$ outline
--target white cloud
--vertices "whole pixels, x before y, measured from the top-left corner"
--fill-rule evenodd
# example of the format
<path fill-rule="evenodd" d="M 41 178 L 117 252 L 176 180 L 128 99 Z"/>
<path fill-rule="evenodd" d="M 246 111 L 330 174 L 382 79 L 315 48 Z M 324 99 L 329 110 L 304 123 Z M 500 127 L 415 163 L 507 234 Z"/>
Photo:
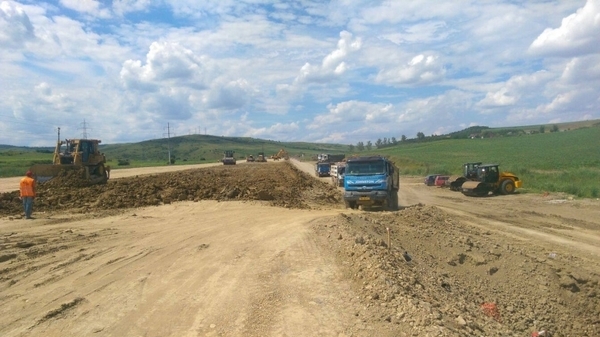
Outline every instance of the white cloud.
<path fill-rule="evenodd" d="M 445 70 L 442 64 L 438 60 L 437 56 L 420 54 L 415 56 L 409 61 L 403 65 L 380 70 L 375 79 L 378 83 L 385 83 L 395 85 L 423 85 L 438 81 L 444 77 Z"/>
<path fill-rule="evenodd" d="M 54 140 L 41 132 L 59 126 L 75 135 L 83 119 L 96 122 L 95 131 L 105 141 L 133 141 L 161 136 L 169 120 L 187 133 L 191 125 L 206 127 L 209 134 L 251 135 L 281 140 L 330 141 L 351 142 L 405 134 L 413 138 L 418 130 L 428 134 L 455 130 L 471 123 L 498 126 L 526 121 L 529 125 L 554 120 L 600 118 L 600 54 L 593 39 L 597 36 L 598 1 L 464 1 L 459 5 L 432 0 L 404 1 L 334 0 L 327 2 L 312 0 L 274 3 L 268 0 L 197 1 L 193 0 L 35 1 L 0 1 L 0 131 L 9 126 L 24 138 L 0 132 L 0 143 L 33 143 L 42 137 Z M 22 119 L 33 118 L 40 123 L 32 134 Z M 74 110 L 82 120 L 67 118 Z"/>
<path fill-rule="evenodd" d="M 28 16 L 23 9 L 23 8 L 15 3 L 6 1 L 2 1 L 0 4 L 0 47 L 5 48 L 22 48 L 26 42 L 35 39 L 35 32 Z"/>
<path fill-rule="evenodd" d="M 121 79 L 126 88 L 131 89 L 155 91 L 161 83 L 178 86 L 183 86 L 197 88 L 204 88 L 207 84 L 207 69 L 202 58 L 195 55 L 192 51 L 181 46 L 177 43 L 165 42 L 154 42 L 150 47 L 149 51 L 146 56 L 146 64 L 142 64 L 141 60 L 128 60 L 124 62 L 120 74 Z"/>
<path fill-rule="evenodd" d="M 444 21 L 435 21 L 431 22 L 426 22 L 418 23 L 408 27 L 402 32 L 392 32 L 383 34 L 379 37 L 382 39 L 388 40 L 398 45 L 409 43 L 428 43 L 436 41 L 441 41 L 447 38 L 451 34 L 456 32 L 448 27 Z"/>
<path fill-rule="evenodd" d="M 248 102 L 251 89 L 247 81 L 243 79 L 237 79 L 239 80 L 230 81 L 223 84 L 219 82 L 213 83 L 213 85 L 204 98 L 204 102 L 207 107 L 213 109 L 224 109 L 229 110 L 241 108 Z"/>
<path fill-rule="evenodd" d="M 60 4 L 65 7 L 83 14 L 85 14 L 90 17 L 105 18 L 109 18 L 112 16 L 110 10 L 106 8 L 103 8 L 102 4 L 98 1 L 94 0 L 60 0 Z"/>
<path fill-rule="evenodd" d="M 570 60 L 565 67 L 563 72 L 561 78 L 565 83 L 576 84 L 583 82 L 588 83 L 596 87 L 600 87 L 600 55 L 586 55 L 588 56 L 576 57 Z"/>
<path fill-rule="evenodd" d="M 503 88 L 495 92 L 488 92 L 485 98 L 477 103 L 481 106 L 486 107 L 499 107 L 513 105 L 516 103 L 518 98 L 507 93 L 507 88 Z"/>
<path fill-rule="evenodd" d="M 339 103 L 335 105 L 331 104 L 326 108 L 330 111 L 326 114 L 317 115 L 309 125 L 307 125 L 307 129 L 314 130 L 331 130 L 335 132 L 335 127 L 342 127 L 342 125 L 362 121 L 369 124 L 380 123 L 386 123 L 391 121 L 393 117 L 393 106 L 390 104 L 378 104 L 367 102 L 355 101 L 353 100 Z"/>
<path fill-rule="evenodd" d="M 547 71 L 541 71 L 531 74 L 513 76 L 505 82 L 492 85 L 493 90 L 487 92 L 485 98 L 476 103 L 476 107 L 483 109 L 482 113 L 491 113 L 496 111 L 487 109 L 502 108 L 517 105 L 524 96 L 526 101 L 534 102 L 539 101 L 540 97 L 543 96 L 541 92 L 548 83 L 555 79 L 555 75 Z"/>
<path fill-rule="evenodd" d="M 360 49 L 362 43 L 360 38 L 352 39 L 352 34 L 346 31 L 342 31 L 337 46 L 338 48 L 326 56 L 322 61 L 321 65 L 312 65 L 308 62 L 301 68 L 300 73 L 296 78 L 294 82 L 297 84 L 300 83 L 308 83 L 312 82 L 321 83 L 327 82 L 345 73 L 348 68 L 348 66 L 345 61 L 349 54 Z"/>
<path fill-rule="evenodd" d="M 152 0 L 113 0 L 112 7 L 113 11 L 119 15 L 123 15 L 130 12 L 134 12 L 146 10 L 152 5 Z"/>
<path fill-rule="evenodd" d="M 562 56 L 572 56 L 576 55 L 600 52 L 600 43 L 598 43 L 600 32 L 600 0 L 587 0 L 585 6 L 562 20 L 560 28 L 548 28 L 541 33 L 530 46 L 530 51 L 536 54 Z"/>

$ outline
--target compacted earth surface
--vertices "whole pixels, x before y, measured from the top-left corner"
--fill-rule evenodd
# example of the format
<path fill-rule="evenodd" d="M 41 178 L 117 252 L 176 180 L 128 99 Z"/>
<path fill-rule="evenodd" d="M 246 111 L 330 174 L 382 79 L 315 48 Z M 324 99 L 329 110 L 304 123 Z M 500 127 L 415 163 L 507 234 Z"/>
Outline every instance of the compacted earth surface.
<path fill-rule="evenodd" d="M 600 336 L 600 200 L 577 200 L 564 195 L 527 193 L 526 189 L 514 195 L 473 198 L 446 189 L 425 186 L 421 177 L 401 177 L 400 210 L 393 212 L 344 210 L 341 189 L 333 186 L 327 178 L 313 178 L 311 163 L 292 161 L 208 167 L 179 167 L 177 172 L 129 170 L 119 175 L 116 170 L 107 184 L 90 186 L 75 176 L 63 175 L 39 186 L 33 220 L 24 220 L 14 178 L 0 179 L 0 240 L 0 335 L 5 336 L 584 336 Z"/>

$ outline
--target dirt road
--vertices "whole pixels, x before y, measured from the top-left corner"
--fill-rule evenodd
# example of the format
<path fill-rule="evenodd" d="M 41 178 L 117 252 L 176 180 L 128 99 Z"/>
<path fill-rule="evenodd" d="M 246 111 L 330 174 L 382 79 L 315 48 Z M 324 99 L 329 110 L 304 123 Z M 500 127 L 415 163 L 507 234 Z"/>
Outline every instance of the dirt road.
<path fill-rule="evenodd" d="M 420 177 L 402 177 L 399 198 L 402 208 L 399 212 L 367 212 L 344 210 L 327 178 L 321 178 L 322 183 L 311 183 L 312 164 L 293 162 L 300 171 L 285 163 L 273 163 L 194 169 L 174 175 L 167 173 L 153 177 L 113 181 L 100 189 L 47 191 L 34 221 L 26 221 L 9 212 L 0 214 L 0 336 L 487 336 L 531 336 L 532 332 L 548 330 L 555 336 L 600 336 L 600 251 L 600 202 L 596 200 L 570 200 L 564 196 L 523 194 L 484 198 L 468 198 L 454 192 L 423 185 Z M 86 199 L 86 192 L 102 195 L 96 203 Z M 119 200 L 118 210 L 113 210 L 107 200 Z M 8 203 L 15 195 L 7 194 L 0 202 Z"/>

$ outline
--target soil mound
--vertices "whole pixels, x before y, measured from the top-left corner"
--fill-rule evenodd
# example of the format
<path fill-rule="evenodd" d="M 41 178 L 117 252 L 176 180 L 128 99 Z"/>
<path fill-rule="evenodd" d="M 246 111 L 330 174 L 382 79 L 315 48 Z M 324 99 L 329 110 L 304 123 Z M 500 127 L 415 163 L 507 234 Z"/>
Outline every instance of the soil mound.
<path fill-rule="evenodd" d="M 573 256 L 561 256 L 534 244 L 512 240 L 504 242 L 490 233 L 462 224 L 447 213 L 435 207 L 418 205 L 391 213 L 342 214 L 326 224 L 315 227 L 318 232 L 327 232 L 329 243 L 337 251 L 341 264 L 347 266 L 346 273 L 354 280 L 365 309 L 356 314 L 364 319 L 391 323 L 390 329 L 403 332 L 411 331 L 413 336 L 533 336 L 537 332 L 546 331 L 554 336 L 600 336 L 600 298 L 598 294 L 599 276 L 586 267 L 586 263 Z M 387 228 L 390 228 L 389 248 Z"/>
<path fill-rule="evenodd" d="M 76 172 L 68 172 L 45 183 L 39 185 L 34 211 L 60 211 L 83 212 L 140 207 L 165 204 L 181 201 L 218 200 L 225 201 L 230 200 L 263 201 L 275 206 L 297 208 L 342 207 L 341 195 L 334 187 L 326 183 L 318 181 L 285 162 L 274 164 L 250 164 L 231 166 L 223 166 L 112 180 L 108 180 L 107 184 L 87 186 L 87 182 L 80 179 Z M 0 193 L 0 215 L 16 215 L 22 212 L 22 206 L 17 192 Z"/>

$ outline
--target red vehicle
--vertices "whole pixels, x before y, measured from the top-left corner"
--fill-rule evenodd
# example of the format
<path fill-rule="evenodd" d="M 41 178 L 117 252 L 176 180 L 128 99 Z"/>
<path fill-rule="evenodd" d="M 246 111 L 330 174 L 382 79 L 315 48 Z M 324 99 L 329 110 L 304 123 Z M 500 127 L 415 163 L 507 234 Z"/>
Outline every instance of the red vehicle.
<path fill-rule="evenodd" d="M 444 176 L 440 175 L 435 178 L 435 183 L 434 181 L 435 186 L 440 186 L 440 187 L 444 186 L 448 183 L 449 177 L 450 176 Z"/>
<path fill-rule="evenodd" d="M 435 186 L 435 180 L 438 175 L 439 177 L 439 174 L 433 174 L 426 176 L 424 180 L 425 185 L 430 186 Z"/>

